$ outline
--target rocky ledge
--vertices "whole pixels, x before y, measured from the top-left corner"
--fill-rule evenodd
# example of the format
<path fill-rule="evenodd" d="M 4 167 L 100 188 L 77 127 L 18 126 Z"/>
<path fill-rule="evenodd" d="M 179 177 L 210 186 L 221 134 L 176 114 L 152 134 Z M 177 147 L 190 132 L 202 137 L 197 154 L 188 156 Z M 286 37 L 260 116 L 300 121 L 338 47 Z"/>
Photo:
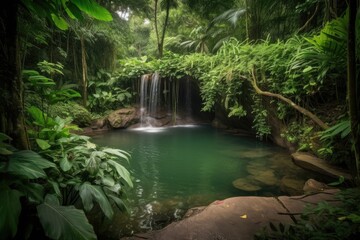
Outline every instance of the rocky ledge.
<path fill-rule="evenodd" d="M 304 209 L 306 204 L 315 204 L 322 201 L 326 201 L 334 204 L 338 203 L 333 196 L 340 190 L 334 189 L 327 189 L 320 192 L 301 196 L 261 197 L 236 197 L 215 201 L 208 206 L 203 208 L 190 209 L 183 220 L 171 224 L 161 230 L 142 234 L 137 234 L 131 237 L 121 238 L 124 240 L 138 240 L 142 239 L 165 240 L 213 240 L 217 239 L 226 240 L 236 240 L 240 239 L 244 240 L 253 239 L 255 234 L 262 230 L 265 227 L 269 227 L 270 222 L 277 226 L 279 223 L 288 224 L 292 224 Z"/>
<path fill-rule="evenodd" d="M 347 171 L 343 169 L 335 167 L 324 160 L 317 157 L 309 153 L 303 152 L 296 152 L 291 155 L 294 163 L 299 166 L 305 169 L 337 179 L 341 176 L 345 179 L 347 180 L 351 180 L 352 178 L 351 174 Z"/>

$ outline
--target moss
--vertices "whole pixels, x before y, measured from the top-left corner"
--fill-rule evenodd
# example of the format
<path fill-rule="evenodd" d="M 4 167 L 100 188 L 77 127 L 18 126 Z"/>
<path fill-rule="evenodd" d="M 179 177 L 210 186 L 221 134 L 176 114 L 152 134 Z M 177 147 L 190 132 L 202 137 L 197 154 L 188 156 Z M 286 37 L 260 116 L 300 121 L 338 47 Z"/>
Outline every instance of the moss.
<path fill-rule="evenodd" d="M 92 120 L 91 113 L 85 108 L 77 103 L 73 102 L 68 102 L 66 103 L 60 102 L 50 106 L 49 111 L 49 116 L 54 117 L 58 116 L 63 118 L 70 117 L 73 119 L 73 123 L 74 123 L 80 127 L 85 127 L 90 125 Z"/>

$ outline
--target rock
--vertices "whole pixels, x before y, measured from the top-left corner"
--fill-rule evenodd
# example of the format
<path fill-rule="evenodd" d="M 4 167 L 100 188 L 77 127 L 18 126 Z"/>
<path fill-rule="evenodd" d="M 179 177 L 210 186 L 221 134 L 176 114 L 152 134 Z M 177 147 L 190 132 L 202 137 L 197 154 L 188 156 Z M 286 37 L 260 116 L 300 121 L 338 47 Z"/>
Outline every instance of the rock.
<path fill-rule="evenodd" d="M 127 108 L 123 109 L 120 109 L 110 113 L 107 119 L 109 123 L 109 125 L 113 128 L 126 128 L 135 123 L 139 122 L 139 117 L 135 108 Z"/>
<path fill-rule="evenodd" d="M 126 240 L 136 240 L 145 239 L 162 240 L 205 239 L 248 240 L 254 239 L 254 235 L 260 231 L 265 227 L 269 227 L 269 222 L 276 226 L 280 223 L 285 225 L 295 223 L 289 213 L 300 214 L 308 204 L 315 204 L 324 201 L 328 201 L 330 205 L 334 205 L 335 195 L 338 190 L 325 190 L 325 191 L 314 195 L 293 197 L 283 196 L 277 198 L 271 197 L 235 197 L 217 201 L 204 208 L 200 208 L 198 212 L 183 219 L 177 222 L 172 223 L 163 229 L 156 231 L 151 231 L 141 235 L 136 234 L 131 237 L 120 238 Z"/>
<path fill-rule="evenodd" d="M 288 194 L 290 195 L 294 195 L 303 194 L 303 190 L 302 189 L 304 185 L 304 181 L 300 180 L 294 179 L 288 176 L 285 176 L 281 179 L 280 188 L 283 192 Z"/>
<path fill-rule="evenodd" d="M 272 152 L 265 150 L 261 150 L 258 149 L 254 150 L 249 150 L 241 152 L 241 156 L 243 157 L 250 158 L 264 158 L 269 156 L 273 153 Z"/>
<path fill-rule="evenodd" d="M 101 129 L 105 127 L 107 122 L 108 121 L 104 118 L 100 119 L 97 119 L 94 124 L 97 128 Z"/>
<path fill-rule="evenodd" d="M 290 154 L 286 152 L 282 153 L 281 151 L 281 153 L 277 153 L 272 155 L 270 159 L 269 159 L 271 164 L 272 164 L 271 168 L 277 169 L 288 168 L 294 168 L 298 169 L 299 167 L 294 165 L 294 163 L 292 162 Z"/>
<path fill-rule="evenodd" d="M 336 167 L 331 165 L 324 160 L 316 157 L 309 153 L 300 152 L 296 152 L 291 155 L 293 160 L 295 164 L 303 168 L 328 176 L 338 179 L 341 175 L 342 176 L 347 180 L 351 180 L 352 176 L 346 170 L 342 169 Z"/>
<path fill-rule="evenodd" d="M 163 117 L 163 118 L 154 119 L 154 122 L 152 124 L 153 127 L 161 127 L 169 125 L 171 122 L 171 118 L 167 117 Z"/>
<path fill-rule="evenodd" d="M 278 183 L 278 179 L 275 176 L 273 170 L 267 170 L 255 175 L 254 174 L 254 179 L 266 185 L 272 186 L 277 184 Z"/>
<path fill-rule="evenodd" d="M 266 167 L 264 162 L 251 161 L 246 167 L 247 172 L 250 174 L 254 175 L 258 175 L 262 173 L 263 172 L 268 170 L 268 168 Z"/>
<path fill-rule="evenodd" d="M 256 186 L 256 182 L 250 178 L 239 178 L 232 182 L 232 183 L 235 188 L 245 191 L 251 192 L 261 190 L 261 187 L 257 185 Z"/>
<path fill-rule="evenodd" d="M 303 192 L 304 190 L 305 194 L 319 192 L 326 190 L 324 189 L 329 189 L 330 187 L 323 183 L 317 181 L 313 179 L 308 179 L 305 183 L 303 187 Z"/>

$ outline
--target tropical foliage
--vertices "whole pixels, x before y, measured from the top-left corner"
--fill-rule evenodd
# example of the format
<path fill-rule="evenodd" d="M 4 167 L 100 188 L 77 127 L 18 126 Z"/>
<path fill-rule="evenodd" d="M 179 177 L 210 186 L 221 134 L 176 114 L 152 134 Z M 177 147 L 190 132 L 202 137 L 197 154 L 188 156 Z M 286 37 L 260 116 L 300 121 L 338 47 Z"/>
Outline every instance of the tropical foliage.
<path fill-rule="evenodd" d="M 267 227 L 270 231 L 267 233 L 263 232 L 258 234 L 256 238 L 257 240 L 264 239 L 287 239 L 291 240 L 314 239 L 352 239 L 358 236 L 360 224 L 360 214 L 359 209 L 356 203 L 359 201 L 359 189 L 355 188 L 356 189 L 349 189 L 341 192 L 337 195 L 337 199 L 342 203 L 338 205 L 333 205 L 326 202 L 322 202 L 315 206 L 308 205 L 306 209 L 298 220 L 297 224 L 286 226 L 283 224 L 276 225 L 272 223 Z"/>
<path fill-rule="evenodd" d="M 30 134 L 36 144 L 37 153 L 28 150 L 20 151 L 13 148 L 7 142 L 11 139 L 7 136 L 1 133 L 1 172 L 2 178 L 1 205 L 6 207 L 1 208 L 1 230 L 2 236 L 15 237 L 25 237 L 20 234 L 32 235 L 32 232 L 22 233 L 17 231 L 17 227 L 21 220 L 19 216 L 25 217 L 36 209 L 36 213 L 44 230 L 45 235 L 54 239 L 95 239 L 96 236 L 83 211 L 73 207 L 81 205 L 84 210 L 89 211 L 93 208 L 94 204 L 98 204 L 106 217 L 113 218 L 113 205 L 125 210 L 125 205 L 122 199 L 125 187 L 133 187 L 129 171 L 123 166 L 129 164 L 129 154 L 119 149 L 104 148 L 100 149 L 94 144 L 89 141 L 89 137 L 74 135 L 69 132 L 78 127 L 70 125 L 70 120 L 57 117 L 53 119 L 49 117 L 39 109 L 33 106 L 27 110 L 32 118 L 34 128 Z M 35 223 L 29 221 L 30 225 Z M 20 200 L 25 197 L 25 201 Z"/>
<path fill-rule="evenodd" d="M 0 234 L 5 238 L 28 238 L 39 229 L 48 237 L 55 239 L 94 239 L 96 236 L 82 209 L 89 211 L 97 204 L 107 218 L 112 218 L 114 206 L 124 209 L 124 191 L 133 184 L 128 169 L 130 156 L 122 150 L 96 147 L 90 138 L 73 134 L 74 130 L 91 125 L 93 115 L 136 104 L 138 89 L 138 81 L 143 74 L 159 73 L 161 77 L 176 84 L 191 78 L 200 89 L 203 112 L 224 112 L 232 119 L 250 120 L 257 136 L 263 140 L 272 138 L 276 131 L 276 127 L 281 126 L 279 136 L 296 146 L 298 151 L 309 151 L 336 164 L 347 166 L 359 174 L 359 148 L 358 100 L 359 86 L 356 82 L 359 59 L 359 21 L 355 1 L 305 0 L 285 1 L 250 0 L 208 1 L 143 0 L 139 1 L 118 0 L 110 1 L 80 0 L 24 0 L 18 1 L 6 0 L 0 12 L 2 27 L 0 59 L 1 67 L 0 104 Z M 330 213 L 331 222 L 326 227 L 334 227 L 337 223 L 344 236 L 352 236 L 353 229 L 344 230 L 348 223 L 358 224 L 358 213 L 342 212 L 339 221 Z M 327 206 L 314 212 L 340 212 Z M 309 229 L 306 224 L 297 229 L 302 233 Z M 322 226 L 314 224 L 310 228 L 320 231 Z M 284 228 L 280 226 L 281 234 L 289 234 Z M 35 230 L 18 231 L 18 227 Z"/>

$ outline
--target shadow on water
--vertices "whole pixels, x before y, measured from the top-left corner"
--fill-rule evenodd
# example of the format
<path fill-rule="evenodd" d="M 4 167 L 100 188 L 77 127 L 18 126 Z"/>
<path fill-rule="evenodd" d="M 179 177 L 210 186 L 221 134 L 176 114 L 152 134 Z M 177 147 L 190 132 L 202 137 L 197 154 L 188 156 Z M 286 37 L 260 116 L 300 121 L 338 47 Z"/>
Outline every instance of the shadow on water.
<path fill-rule="evenodd" d="M 206 205 L 216 200 L 237 196 L 271 196 L 283 194 L 294 194 L 301 193 L 301 189 L 305 181 L 310 177 L 314 177 L 292 163 L 290 156 L 286 151 L 273 145 L 260 142 L 255 139 L 231 135 L 207 126 L 186 125 L 166 128 L 145 128 L 110 132 L 94 138 L 94 142 L 102 146 L 124 149 L 132 154 L 130 167 L 135 187 L 127 192 L 129 215 L 118 211 L 112 220 L 107 220 L 93 213 L 93 221 L 97 227 L 99 234 L 109 239 L 115 239 L 135 233 L 162 228 L 173 221 L 179 220 L 189 208 Z"/>

